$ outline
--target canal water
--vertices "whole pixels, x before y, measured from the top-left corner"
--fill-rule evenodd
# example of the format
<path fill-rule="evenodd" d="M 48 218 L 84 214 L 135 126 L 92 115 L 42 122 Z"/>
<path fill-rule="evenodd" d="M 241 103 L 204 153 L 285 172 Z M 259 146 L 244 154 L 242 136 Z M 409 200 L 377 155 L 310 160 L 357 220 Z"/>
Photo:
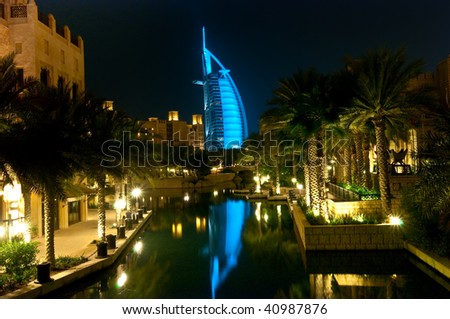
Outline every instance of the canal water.
<path fill-rule="evenodd" d="M 250 298 L 382 298 L 450 298 L 450 282 L 404 251 L 362 252 L 325 252 L 305 253 L 300 250 L 289 210 L 285 202 L 249 201 L 228 191 L 219 191 L 170 194 L 166 192 L 156 193 L 145 198 L 145 205 L 153 211 L 152 219 L 136 240 L 113 267 L 92 276 L 81 282 L 52 293 L 44 298 L 169 298 L 173 299 Z"/>

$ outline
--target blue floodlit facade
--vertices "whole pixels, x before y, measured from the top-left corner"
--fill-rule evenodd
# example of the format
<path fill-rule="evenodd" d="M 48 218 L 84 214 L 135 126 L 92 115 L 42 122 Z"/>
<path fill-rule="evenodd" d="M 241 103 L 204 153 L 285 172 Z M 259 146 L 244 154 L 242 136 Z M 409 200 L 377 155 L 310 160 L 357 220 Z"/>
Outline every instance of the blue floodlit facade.
<path fill-rule="evenodd" d="M 226 69 L 218 59 L 206 48 L 205 41 L 205 28 L 203 28 L 203 52 L 202 56 L 203 68 L 204 111 L 205 113 L 205 149 L 217 148 L 222 149 L 239 148 L 248 135 L 247 121 L 244 106 L 238 90 L 230 74 L 230 70 Z M 213 70 L 212 60 L 217 63 L 218 68 L 217 72 Z"/>

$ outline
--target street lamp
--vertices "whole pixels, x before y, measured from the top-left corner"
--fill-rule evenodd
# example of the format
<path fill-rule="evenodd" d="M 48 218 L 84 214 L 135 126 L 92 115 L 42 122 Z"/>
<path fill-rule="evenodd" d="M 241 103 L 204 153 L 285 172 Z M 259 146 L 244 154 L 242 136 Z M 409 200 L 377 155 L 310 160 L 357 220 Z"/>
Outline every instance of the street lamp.
<path fill-rule="evenodd" d="M 131 193 L 131 194 L 136 200 L 136 212 L 139 208 L 139 198 L 142 193 L 142 190 L 139 188 L 134 188 Z"/>
<path fill-rule="evenodd" d="M 114 204 L 114 208 L 116 209 L 117 217 L 117 223 L 119 226 L 121 219 L 121 214 L 122 210 L 126 207 L 126 202 L 122 197 L 118 197 L 120 198 L 116 200 Z"/>

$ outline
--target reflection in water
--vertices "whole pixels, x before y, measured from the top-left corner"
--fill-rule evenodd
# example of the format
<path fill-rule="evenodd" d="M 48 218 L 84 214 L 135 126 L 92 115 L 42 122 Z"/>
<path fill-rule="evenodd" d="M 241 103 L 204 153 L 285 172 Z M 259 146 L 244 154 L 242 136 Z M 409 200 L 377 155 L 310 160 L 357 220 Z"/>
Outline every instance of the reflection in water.
<path fill-rule="evenodd" d="M 216 291 L 221 284 L 227 277 L 230 271 L 237 265 L 237 261 L 242 248 L 241 237 L 242 230 L 246 219 L 249 216 L 250 208 L 249 202 L 238 200 L 230 200 L 216 205 L 210 205 L 209 210 L 209 235 L 210 257 L 211 296 L 214 300 L 216 296 Z"/>
<path fill-rule="evenodd" d="M 335 251 L 310 252 L 306 255 L 311 291 L 311 298 L 382 299 L 403 298 L 450 298 L 450 291 L 444 287 L 449 284 L 440 285 L 435 281 L 431 280 L 423 273 L 409 262 L 410 255 L 406 251 L 400 250 L 398 251 L 357 251 L 353 252 Z M 441 277 L 443 281 L 449 282 Z"/>
<path fill-rule="evenodd" d="M 201 194 L 196 192 L 189 194 L 189 200 L 185 201 L 186 194 L 182 191 L 175 195 L 159 193 L 146 199 L 147 208 L 153 210 L 153 217 L 136 245 L 132 245 L 115 266 L 81 282 L 54 293 L 48 297 L 67 298 L 271 298 L 450 298 L 449 291 L 431 279 L 410 262 L 410 255 L 403 251 L 361 252 L 300 252 L 288 206 L 284 203 L 264 201 L 255 202 L 232 198 L 221 191 Z"/>

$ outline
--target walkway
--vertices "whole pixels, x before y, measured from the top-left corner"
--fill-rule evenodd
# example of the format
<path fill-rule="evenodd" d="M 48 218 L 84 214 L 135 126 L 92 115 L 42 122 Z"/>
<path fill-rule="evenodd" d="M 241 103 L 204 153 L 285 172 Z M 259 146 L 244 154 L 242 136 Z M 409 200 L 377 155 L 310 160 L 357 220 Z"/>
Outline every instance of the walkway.
<path fill-rule="evenodd" d="M 130 230 L 126 230 L 124 239 L 116 239 L 116 249 L 108 249 L 107 256 L 103 258 L 98 258 L 97 253 L 97 246 L 92 242 L 98 238 L 97 231 L 97 216 L 96 210 L 89 210 L 88 216 L 87 220 L 73 225 L 66 229 L 62 229 L 55 231 L 55 257 L 70 256 L 76 257 L 83 256 L 88 257 L 88 261 L 65 271 L 59 272 L 51 275 L 51 281 L 44 283 L 31 282 L 26 286 L 4 295 L 0 296 L 0 299 L 27 298 L 27 299 L 40 297 L 83 278 L 88 275 L 111 266 L 134 239 L 140 231 L 147 223 L 150 220 L 151 214 L 144 214 L 144 218 Z M 114 210 L 108 210 L 106 219 L 107 233 L 117 235 L 117 230 L 112 227 L 116 217 Z M 44 260 L 45 254 L 45 249 L 44 238 L 37 238 L 39 252 L 37 257 L 39 262 Z"/>
<path fill-rule="evenodd" d="M 55 253 L 56 257 L 69 256 L 76 257 L 83 256 L 88 258 L 96 253 L 96 245 L 92 242 L 98 238 L 97 229 L 97 209 L 89 209 L 87 220 L 82 222 L 77 223 L 67 228 L 58 230 L 55 231 Z M 112 227 L 116 220 L 116 212 L 113 210 L 106 210 L 106 234 L 112 234 L 117 235 L 117 230 Z M 45 260 L 45 246 L 44 237 L 43 236 L 33 239 L 39 243 L 39 252 L 37 256 L 39 262 Z"/>

